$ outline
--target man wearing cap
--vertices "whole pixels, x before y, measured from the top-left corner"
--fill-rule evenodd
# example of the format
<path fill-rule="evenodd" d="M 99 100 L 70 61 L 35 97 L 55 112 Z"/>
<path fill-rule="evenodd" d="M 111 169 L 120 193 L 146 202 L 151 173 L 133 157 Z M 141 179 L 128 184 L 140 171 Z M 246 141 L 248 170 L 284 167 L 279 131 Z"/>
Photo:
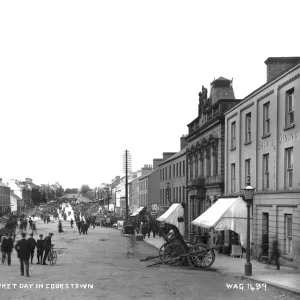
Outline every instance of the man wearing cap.
<path fill-rule="evenodd" d="M 31 263 L 32 265 L 32 261 L 34 256 L 34 250 L 36 246 L 36 241 L 33 237 L 33 234 L 31 233 L 29 238 L 27 239 L 29 240 L 27 240 L 31 247 L 31 251 L 30 253 L 31 259 Z"/>
<path fill-rule="evenodd" d="M 44 249 L 44 245 L 43 234 L 41 234 L 39 235 L 40 239 L 36 241 L 38 242 L 36 243 L 37 247 L 37 257 L 38 261 L 37 264 L 42 264 L 43 256 Z"/>
<path fill-rule="evenodd" d="M 46 262 L 46 260 L 51 249 L 51 244 L 52 246 L 51 239 L 53 235 L 53 234 L 51 231 L 48 236 L 44 239 L 44 245 L 43 245 L 45 253 L 44 251 L 43 264 L 43 265 L 47 265 Z"/>
<path fill-rule="evenodd" d="M 26 239 L 26 233 L 24 232 L 22 232 L 22 239 L 18 241 L 15 247 L 15 248 L 18 253 L 18 257 L 20 260 L 21 277 L 22 276 L 24 276 L 24 265 L 25 263 L 26 276 L 29 277 L 29 261 L 31 248 L 30 245 Z"/>

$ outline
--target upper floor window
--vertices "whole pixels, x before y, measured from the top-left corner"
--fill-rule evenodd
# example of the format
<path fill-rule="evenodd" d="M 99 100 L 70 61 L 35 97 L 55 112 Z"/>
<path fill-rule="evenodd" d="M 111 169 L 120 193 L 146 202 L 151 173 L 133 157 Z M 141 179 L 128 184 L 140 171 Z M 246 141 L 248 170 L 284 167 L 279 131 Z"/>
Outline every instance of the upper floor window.
<path fill-rule="evenodd" d="M 287 91 L 286 96 L 286 126 L 288 126 L 294 124 L 294 89 L 290 89 L 292 90 Z"/>
<path fill-rule="evenodd" d="M 231 125 L 231 149 L 235 149 L 236 147 L 236 122 L 232 122 Z"/>
<path fill-rule="evenodd" d="M 178 163 L 176 163 L 176 177 L 178 177 Z"/>
<path fill-rule="evenodd" d="M 169 179 L 171 179 L 171 164 L 169 167 Z"/>
<path fill-rule="evenodd" d="M 286 173 L 286 183 L 285 181 L 286 188 L 290 188 L 292 187 L 293 177 L 293 147 L 285 149 L 285 155 Z"/>
<path fill-rule="evenodd" d="M 245 126 L 246 128 L 245 133 L 246 131 L 245 142 L 246 143 L 252 142 L 251 141 L 251 113 L 247 113 L 249 114 L 246 114 L 246 126 Z"/>
<path fill-rule="evenodd" d="M 183 162 L 183 167 L 182 172 L 183 170 L 183 176 L 185 176 L 185 159 Z"/>
<path fill-rule="evenodd" d="M 179 164 L 179 176 L 181 177 L 182 172 L 181 169 L 181 161 Z"/>
<path fill-rule="evenodd" d="M 263 154 L 263 190 L 269 189 L 269 154 L 265 154 L 264 156 Z"/>
<path fill-rule="evenodd" d="M 169 179 L 168 178 L 168 177 L 167 174 L 168 176 L 167 168 L 166 166 L 165 169 L 165 180 Z"/>
<path fill-rule="evenodd" d="M 263 134 L 266 135 L 270 133 L 270 121 L 269 112 L 270 102 L 263 104 Z"/>
<path fill-rule="evenodd" d="M 235 186 L 236 182 L 235 177 L 236 179 L 235 170 L 235 163 L 234 163 L 232 164 L 231 165 L 231 192 L 234 193 L 235 191 Z"/>
<path fill-rule="evenodd" d="M 249 159 L 245 160 L 245 183 L 246 185 L 250 185 L 251 183 L 251 174 L 250 165 L 251 161 L 252 160 Z"/>
<path fill-rule="evenodd" d="M 175 179 L 175 164 L 173 164 L 173 176 Z"/>

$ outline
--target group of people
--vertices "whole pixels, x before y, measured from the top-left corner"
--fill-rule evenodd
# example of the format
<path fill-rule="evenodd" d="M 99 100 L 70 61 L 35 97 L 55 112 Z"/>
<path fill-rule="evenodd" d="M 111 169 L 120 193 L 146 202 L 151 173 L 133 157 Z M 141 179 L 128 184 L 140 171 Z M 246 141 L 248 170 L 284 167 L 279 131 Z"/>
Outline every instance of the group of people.
<path fill-rule="evenodd" d="M 87 235 L 88 230 L 90 226 L 90 222 L 88 220 L 84 221 L 83 219 L 79 220 L 81 219 L 77 217 L 75 219 L 78 231 L 81 236 L 81 232 L 83 235 Z M 71 220 L 71 226 L 73 226 L 73 225 L 72 221 L 74 220 Z"/>
<path fill-rule="evenodd" d="M 37 264 L 47 265 L 46 261 L 49 253 L 51 249 L 52 243 L 51 239 L 54 234 L 50 232 L 48 236 L 44 240 L 42 234 L 39 235 L 39 240 L 36 241 L 33 236 L 33 233 L 30 234 L 28 239 L 26 239 L 27 234 L 23 231 L 21 234 L 22 239 L 17 242 L 15 246 L 11 234 L 3 236 L 1 244 L 2 259 L 2 263 L 4 263 L 7 256 L 8 265 L 11 266 L 11 254 L 14 247 L 17 252 L 20 263 L 21 276 L 24 276 L 24 270 L 28 278 L 29 276 L 29 260 L 33 265 L 33 260 L 34 256 L 35 248 L 37 248 L 37 260 L 38 260 Z"/>

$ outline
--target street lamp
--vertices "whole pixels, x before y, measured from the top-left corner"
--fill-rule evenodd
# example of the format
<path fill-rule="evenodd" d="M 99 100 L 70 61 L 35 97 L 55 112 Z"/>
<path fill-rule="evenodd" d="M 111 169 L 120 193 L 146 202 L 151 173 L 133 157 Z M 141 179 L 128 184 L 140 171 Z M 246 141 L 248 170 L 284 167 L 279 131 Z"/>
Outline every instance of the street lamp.
<path fill-rule="evenodd" d="M 250 261 L 250 208 L 252 204 L 253 197 L 255 189 L 256 188 L 254 188 L 248 184 L 245 188 L 242 189 L 243 195 L 245 200 L 247 204 L 247 252 L 246 257 L 245 272 L 245 276 L 252 276 L 252 265 Z"/>

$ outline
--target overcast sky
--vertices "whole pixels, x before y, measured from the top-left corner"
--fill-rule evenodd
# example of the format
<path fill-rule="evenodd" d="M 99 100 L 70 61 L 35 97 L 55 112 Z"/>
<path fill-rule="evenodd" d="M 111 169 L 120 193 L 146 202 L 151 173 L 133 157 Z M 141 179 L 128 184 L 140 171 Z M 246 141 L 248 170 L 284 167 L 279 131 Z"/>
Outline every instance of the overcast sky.
<path fill-rule="evenodd" d="M 233 78 L 233 86 L 236 98 L 243 98 L 266 82 L 266 68 L 264 61 L 271 56 L 300 56 L 299 41 L 299 9 L 296 5 L 298 1 L 256 1 L 200 1 L 127 1 L 123 0 L 89 1 L 23 1 L 0 1 L 0 57 L 1 147 L 0 177 L 22 179 L 29 176 L 36 184 L 60 182 L 64 188 L 78 187 L 85 183 L 94 187 L 104 182 L 110 183 L 112 178 L 123 173 L 123 154 L 126 149 L 131 151 L 133 171 L 139 169 L 145 164 L 152 164 L 153 158 L 161 158 L 163 152 L 176 152 L 180 150 L 180 136 L 187 133 L 187 124 L 197 117 L 198 93 L 203 85 L 210 90 L 210 82 L 219 77 Z"/>

